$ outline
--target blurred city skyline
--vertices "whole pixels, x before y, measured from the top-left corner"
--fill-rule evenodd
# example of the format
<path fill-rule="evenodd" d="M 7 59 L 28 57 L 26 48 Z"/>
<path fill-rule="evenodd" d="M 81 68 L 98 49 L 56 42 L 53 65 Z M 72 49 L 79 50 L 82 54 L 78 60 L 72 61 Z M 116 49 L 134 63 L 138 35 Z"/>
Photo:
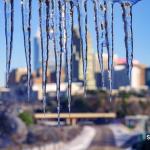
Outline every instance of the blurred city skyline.
<path fill-rule="evenodd" d="M 149 40 L 150 30 L 149 28 L 150 24 L 150 20 L 148 20 L 148 13 L 150 4 L 150 0 L 144 0 L 136 4 L 133 8 L 133 19 L 134 41 L 134 58 L 138 60 L 142 63 L 147 65 L 150 66 L 149 55 L 147 55 L 147 54 L 149 47 Z M 24 47 L 23 42 L 23 36 L 21 22 L 21 10 L 19 1 L 15 1 L 15 25 L 13 51 L 12 58 L 12 62 L 11 69 L 15 68 L 24 67 L 26 66 L 25 59 Z M 114 44 L 115 54 L 122 58 L 125 58 L 125 54 L 124 39 L 123 27 L 121 7 L 117 4 L 116 4 L 114 8 L 114 29 L 115 33 Z M 0 30 L 1 34 L 0 41 L 0 57 L 1 61 L 0 66 L 0 86 L 5 84 L 5 79 L 5 44 L 4 23 L 3 3 L 0 3 L 0 19 L 1 17 L 0 26 Z M 34 47 L 33 40 L 35 36 L 38 29 L 39 22 L 38 15 L 38 1 L 35 1 L 33 5 L 32 30 L 32 69 L 33 67 L 33 61 Z M 95 29 L 94 24 L 93 9 L 91 9 L 92 5 L 89 3 L 89 9 L 92 11 L 88 12 L 88 21 L 91 21 L 88 25 L 88 29 L 92 36 L 92 43 L 94 51 L 96 52 L 96 44 Z M 77 26 L 77 17 L 74 17 L 75 26 Z"/>

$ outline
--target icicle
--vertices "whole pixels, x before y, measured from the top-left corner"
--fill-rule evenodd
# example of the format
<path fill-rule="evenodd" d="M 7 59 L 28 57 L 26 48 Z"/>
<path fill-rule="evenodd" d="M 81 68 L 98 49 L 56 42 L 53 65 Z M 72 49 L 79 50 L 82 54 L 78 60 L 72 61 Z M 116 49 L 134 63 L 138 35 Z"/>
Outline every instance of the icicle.
<path fill-rule="evenodd" d="M 60 0 L 59 3 L 60 15 L 59 13 L 60 21 L 60 29 L 61 33 L 60 34 L 60 38 L 61 50 L 62 52 L 66 52 L 66 46 L 65 48 L 66 44 L 66 35 L 65 20 L 65 1 L 64 0 Z"/>
<path fill-rule="evenodd" d="M 45 0 L 46 8 L 46 48 L 44 52 L 43 53 L 43 57 L 42 55 L 43 59 L 43 64 L 44 62 L 42 69 L 43 67 L 43 75 L 44 73 L 43 77 L 44 75 L 43 83 L 44 81 L 43 85 L 44 83 L 44 89 L 43 87 L 44 91 L 44 99 L 43 100 L 45 101 L 44 104 L 46 108 L 46 91 L 47 77 L 47 69 L 48 65 L 49 51 L 49 25 L 50 11 L 50 4 L 49 0 Z"/>
<path fill-rule="evenodd" d="M 106 44 L 105 39 L 105 37 L 104 32 L 105 34 L 104 21 L 104 1 L 100 0 L 93 0 L 94 4 L 95 24 L 96 34 L 97 44 L 97 48 L 98 58 L 100 66 L 102 77 L 102 87 L 104 87 L 104 74 L 103 59 L 103 49 L 105 42 Z"/>
<path fill-rule="evenodd" d="M 73 38 L 72 40 L 73 26 L 73 3 L 70 1 L 66 1 L 66 61 L 67 69 L 68 85 L 68 103 L 69 115 L 71 111 L 71 92 L 72 76 L 72 42 Z"/>
<path fill-rule="evenodd" d="M 61 10 L 59 10 L 59 1 L 57 0 L 55 0 L 53 1 L 54 5 L 54 20 L 55 18 L 54 23 L 54 48 L 55 54 L 56 70 L 56 82 L 57 92 L 56 90 L 57 94 L 57 100 L 58 104 L 57 105 L 58 121 L 58 126 L 60 126 L 60 88 L 61 72 L 62 54 L 60 46 L 60 19 L 59 15 Z"/>
<path fill-rule="evenodd" d="M 78 13 L 79 29 L 81 42 L 82 58 L 83 62 L 83 66 L 84 82 L 84 93 L 86 97 L 86 80 L 87 64 L 87 1 L 85 0 L 78 0 Z"/>
<path fill-rule="evenodd" d="M 32 4 L 32 0 L 21 0 L 21 6 L 22 20 L 22 24 L 23 34 L 24 42 L 25 54 L 26 58 L 27 70 L 28 88 L 28 100 L 30 100 L 31 84 L 31 14 Z"/>
<path fill-rule="evenodd" d="M 126 56 L 127 65 L 127 69 L 128 73 L 129 81 L 131 81 L 131 73 L 133 65 L 133 38 L 132 23 L 132 6 L 130 2 L 124 2 L 120 5 L 122 6 L 123 13 L 122 15 L 124 24 L 125 40 Z"/>
<path fill-rule="evenodd" d="M 47 77 L 47 73 L 48 59 L 49 43 L 49 0 L 39 0 L 39 13 L 40 27 L 40 31 L 41 43 L 42 59 L 42 82 L 43 98 L 43 104 L 44 114 L 46 110 L 46 89 Z"/>
<path fill-rule="evenodd" d="M 106 32 L 105 34 L 106 40 L 106 44 L 108 56 L 108 71 L 109 85 L 109 89 L 110 95 L 109 97 L 111 102 L 112 96 L 111 97 L 112 89 L 112 79 L 113 63 L 113 4 L 112 0 L 106 0 L 104 1 L 105 11 L 104 17 L 105 19 L 105 28 Z"/>
<path fill-rule="evenodd" d="M 5 22 L 5 30 L 6 46 L 6 86 L 8 86 L 8 82 L 10 70 L 11 60 L 13 45 L 13 40 L 14 24 L 14 0 L 5 0 L 4 2 L 4 6 Z"/>
<path fill-rule="evenodd" d="M 54 7 L 53 0 L 49 0 L 51 1 L 49 2 L 50 4 L 49 5 L 50 9 L 49 7 L 50 11 L 49 9 L 50 13 L 49 24 L 49 36 L 50 40 L 54 40 Z"/>

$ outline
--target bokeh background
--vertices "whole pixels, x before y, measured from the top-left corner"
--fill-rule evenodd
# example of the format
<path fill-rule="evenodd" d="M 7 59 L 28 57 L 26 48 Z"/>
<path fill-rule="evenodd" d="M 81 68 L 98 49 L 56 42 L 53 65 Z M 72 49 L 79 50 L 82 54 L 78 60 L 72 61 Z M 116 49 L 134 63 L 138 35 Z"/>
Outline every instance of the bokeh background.
<path fill-rule="evenodd" d="M 106 51 L 104 52 L 103 59 L 105 71 L 105 88 L 101 88 L 101 73 L 97 57 L 96 38 L 93 9 L 93 5 L 89 0 L 88 5 L 88 59 L 87 82 L 87 97 L 84 96 L 82 65 L 78 24 L 77 15 L 77 11 L 75 8 L 74 19 L 73 44 L 73 75 L 72 92 L 71 113 L 69 118 L 67 96 L 67 86 L 65 62 L 65 54 L 63 54 L 61 85 L 61 126 L 57 127 L 57 117 L 56 82 L 55 61 L 52 40 L 49 52 L 49 63 L 47 77 L 48 78 L 46 100 L 47 101 L 46 114 L 43 114 L 42 97 L 42 84 L 41 61 L 40 34 L 39 35 L 38 1 L 34 0 L 33 3 L 32 28 L 32 93 L 30 102 L 27 101 L 27 74 L 23 38 L 21 19 L 21 12 L 20 1 L 16 0 L 14 12 L 15 14 L 14 22 L 15 22 L 13 49 L 11 67 L 11 71 L 8 84 L 8 88 L 5 87 L 5 75 L 6 57 L 4 18 L 4 3 L 0 1 L 0 62 L 0 149 L 25 150 L 23 149 L 70 150 L 101 150 L 106 149 L 111 150 L 125 149 L 146 150 L 150 149 L 150 89 L 150 70 L 149 49 L 150 23 L 149 12 L 150 0 L 142 0 L 133 7 L 133 21 L 134 43 L 134 54 L 133 67 L 130 86 L 127 75 L 126 58 L 124 42 L 124 34 L 122 16 L 122 10 L 119 4 L 115 4 L 114 9 L 114 62 L 113 81 L 112 100 L 110 103 L 109 99 L 107 64 L 108 57 Z"/>

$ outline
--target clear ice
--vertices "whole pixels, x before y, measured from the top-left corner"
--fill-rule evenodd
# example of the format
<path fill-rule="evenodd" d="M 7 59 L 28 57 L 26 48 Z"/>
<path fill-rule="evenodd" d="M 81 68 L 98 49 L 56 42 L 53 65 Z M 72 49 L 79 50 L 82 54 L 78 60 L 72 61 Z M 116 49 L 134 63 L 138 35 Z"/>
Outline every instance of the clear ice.
<path fill-rule="evenodd" d="M 132 22 L 132 6 L 130 2 L 125 2 L 121 3 L 121 4 L 123 12 L 122 16 L 124 24 L 125 40 L 126 56 L 127 66 L 127 70 L 129 81 L 131 81 L 131 73 L 133 65 L 133 37 Z"/>
<path fill-rule="evenodd" d="M 112 95 L 112 80 L 113 64 L 113 5 L 114 5 L 112 0 L 104 0 L 104 15 L 105 21 L 104 25 L 105 27 L 105 33 L 106 45 L 108 56 L 108 73 L 109 87 L 109 91 L 110 97 L 109 95 L 110 102 L 112 98 L 111 93 Z"/>
<path fill-rule="evenodd" d="M 94 15 L 95 27 L 96 32 L 97 46 L 98 59 L 99 61 L 100 67 L 102 78 L 102 87 L 104 87 L 104 74 L 103 59 L 103 52 L 104 44 L 106 43 L 105 38 L 105 34 L 104 19 L 104 1 L 102 0 L 93 0 L 94 6 L 94 13 L 95 17 Z"/>
<path fill-rule="evenodd" d="M 11 63 L 11 59 L 13 47 L 13 40 L 14 24 L 14 0 L 4 0 L 4 9 L 5 25 L 5 31 L 6 47 L 6 86 L 8 86 L 8 82 L 10 70 Z"/>
<path fill-rule="evenodd" d="M 31 86 L 31 23 L 32 7 L 32 0 L 21 0 L 21 5 L 22 21 L 22 27 L 23 33 L 24 43 L 25 53 L 27 68 L 27 86 L 28 100 L 30 100 Z"/>
<path fill-rule="evenodd" d="M 48 0 L 39 0 L 39 13 L 40 29 L 41 46 L 42 58 L 42 83 L 43 99 L 43 104 L 44 114 L 46 110 L 46 91 L 47 75 L 48 60 L 49 50 L 49 18 L 50 16 L 49 9 L 50 11 L 49 2 Z"/>
<path fill-rule="evenodd" d="M 78 11 L 78 19 L 79 25 L 80 39 L 81 43 L 80 44 L 82 52 L 83 69 L 84 81 L 84 94 L 86 97 L 86 80 L 87 64 L 87 0 L 78 0 L 78 7 L 77 5 Z"/>
<path fill-rule="evenodd" d="M 60 40 L 61 40 L 60 35 L 60 12 L 61 10 L 59 6 L 59 0 L 53 0 L 54 8 L 54 47 L 55 55 L 55 59 L 56 65 L 55 63 L 56 69 L 56 84 L 57 90 L 56 88 L 57 102 L 58 104 L 57 105 L 58 121 L 58 126 L 60 126 L 60 86 L 61 74 L 62 58 L 62 54 Z"/>
<path fill-rule="evenodd" d="M 60 42 L 61 46 L 61 51 L 66 53 L 66 31 L 65 16 L 65 10 L 66 12 L 65 8 L 66 8 L 65 4 L 65 0 L 60 0 L 59 3 L 60 15 L 59 13 L 60 21 L 60 32 L 61 30 L 60 34 L 60 38 L 61 42 L 60 40 L 61 44 Z"/>
<path fill-rule="evenodd" d="M 71 111 L 71 92 L 72 76 L 72 41 L 73 25 L 73 3 L 71 1 L 67 1 L 66 4 L 66 14 L 65 12 L 66 18 L 66 59 L 67 71 L 68 87 L 68 104 L 69 114 Z"/>

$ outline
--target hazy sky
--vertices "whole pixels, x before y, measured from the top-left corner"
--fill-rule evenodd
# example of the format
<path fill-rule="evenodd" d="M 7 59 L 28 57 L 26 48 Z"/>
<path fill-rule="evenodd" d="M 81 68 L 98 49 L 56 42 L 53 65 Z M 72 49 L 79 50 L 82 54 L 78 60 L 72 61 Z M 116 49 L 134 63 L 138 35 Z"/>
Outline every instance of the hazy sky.
<path fill-rule="evenodd" d="M 133 7 L 133 20 L 134 42 L 134 58 L 147 65 L 150 66 L 150 51 L 149 53 L 150 47 L 150 0 L 143 0 L 134 6 Z M 25 67 L 25 58 L 23 42 L 23 38 L 21 22 L 20 0 L 15 0 L 15 25 L 13 50 L 12 59 L 12 63 L 11 68 L 24 67 Z M 125 57 L 124 36 L 123 27 L 122 16 L 121 18 L 122 13 L 121 8 L 119 4 L 116 4 L 114 10 L 114 30 L 115 34 L 114 45 L 115 52 L 118 56 L 123 57 Z M 0 52 L 0 85 L 3 85 L 5 81 L 5 61 L 6 63 L 5 56 L 5 43 L 4 22 L 4 14 L 3 3 L 4 2 L 0 1 Z M 36 34 L 39 22 L 38 17 L 38 0 L 33 0 L 33 11 L 32 32 L 32 38 Z M 88 19 L 90 22 L 88 26 L 88 30 L 91 32 L 92 36 L 93 46 L 95 50 L 96 46 L 96 43 L 94 25 L 92 22 L 93 20 L 92 6 L 90 3 L 89 8 L 89 14 L 88 12 L 89 17 Z M 33 58 L 32 56 L 32 62 L 33 62 Z M 32 48 L 33 48 L 33 44 L 32 43 Z M 32 64 L 33 67 L 33 63 Z"/>

